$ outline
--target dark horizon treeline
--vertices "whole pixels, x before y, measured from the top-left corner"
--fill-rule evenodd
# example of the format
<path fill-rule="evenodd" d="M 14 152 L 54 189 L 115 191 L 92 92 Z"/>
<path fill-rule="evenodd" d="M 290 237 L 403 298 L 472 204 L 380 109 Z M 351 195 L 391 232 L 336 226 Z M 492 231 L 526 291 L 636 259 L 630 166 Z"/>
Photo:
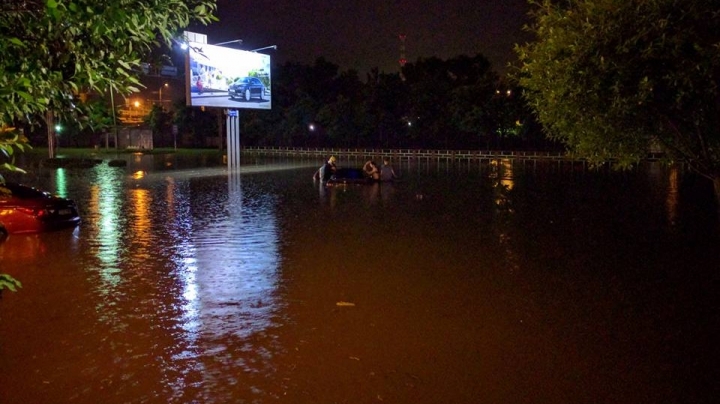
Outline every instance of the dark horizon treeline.
<path fill-rule="evenodd" d="M 484 56 L 480 54 L 473 57 L 461 56 L 446 60 L 433 57 L 406 64 L 400 73 L 380 73 L 376 68 L 362 80 L 356 70 L 340 71 L 339 66 L 319 57 L 312 66 L 291 62 L 273 67 L 272 110 L 239 110 L 241 146 L 299 147 L 445 149 L 468 150 L 557 150 L 563 147 L 546 139 L 520 94 L 520 90 L 506 78 L 498 76 Z M 184 99 L 176 102 L 170 111 L 155 105 L 146 119 L 146 125 L 154 131 L 154 147 L 171 147 L 174 142 L 172 132 L 173 124 L 178 128 L 178 147 L 204 147 L 216 145 L 219 137 L 224 138 L 224 110 L 187 107 Z M 63 142 L 67 146 L 87 146 L 102 143 L 103 133 L 113 129 L 106 127 L 101 130 L 67 128 Z M 111 122 L 109 104 L 104 122 Z M 40 130 L 37 140 L 42 145 L 43 136 Z"/>
<path fill-rule="evenodd" d="M 551 150 L 561 147 L 546 139 L 520 95 L 519 89 L 491 70 L 489 61 L 481 54 L 474 57 L 460 56 L 444 61 L 437 58 L 420 59 L 415 63 L 407 63 L 400 73 L 379 73 L 376 68 L 362 80 L 355 70 L 340 71 L 339 66 L 319 57 L 313 66 L 290 62 L 273 68 L 272 110 L 239 110 L 241 146 L 371 148 Z M 182 134 L 197 146 L 206 144 L 205 137 L 218 137 L 224 119 L 218 119 L 219 110 L 203 110 L 179 105 L 174 120 Z M 155 131 L 167 133 L 171 116 L 163 117 L 158 107 L 148 121 Z"/>

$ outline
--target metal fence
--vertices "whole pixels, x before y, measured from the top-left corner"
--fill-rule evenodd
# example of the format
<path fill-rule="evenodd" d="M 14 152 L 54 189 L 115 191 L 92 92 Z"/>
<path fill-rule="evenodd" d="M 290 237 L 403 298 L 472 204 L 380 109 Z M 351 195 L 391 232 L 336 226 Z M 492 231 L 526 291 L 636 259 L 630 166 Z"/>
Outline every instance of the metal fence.
<path fill-rule="evenodd" d="M 387 157 L 395 161 L 412 160 L 472 160 L 512 158 L 530 160 L 536 159 L 549 160 L 583 160 L 574 157 L 565 152 L 515 151 L 451 150 L 401 149 L 362 149 L 340 148 L 309 148 L 287 147 L 257 147 L 249 146 L 243 147 L 242 152 L 260 155 L 292 157 L 303 157 L 326 158 L 332 155 L 346 158 L 371 159 L 381 159 Z"/>
<path fill-rule="evenodd" d="M 327 157 L 332 155 L 345 157 L 372 158 L 390 157 L 394 160 L 467 160 L 512 158 L 530 160 L 559 160 L 580 161 L 585 160 L 566 152 L 526 151 L 464 150 L 441 150 L 419 149 L 363 149 L 341 148 L 310 148 L 288 147 L 258 147 L 248 146 L 243 148 L 243 152 L 254 154 L 293 157 Z M 653 152 L 647 155 L 646 160 L 657 160 L 663 158 L 665 154 Z"/>

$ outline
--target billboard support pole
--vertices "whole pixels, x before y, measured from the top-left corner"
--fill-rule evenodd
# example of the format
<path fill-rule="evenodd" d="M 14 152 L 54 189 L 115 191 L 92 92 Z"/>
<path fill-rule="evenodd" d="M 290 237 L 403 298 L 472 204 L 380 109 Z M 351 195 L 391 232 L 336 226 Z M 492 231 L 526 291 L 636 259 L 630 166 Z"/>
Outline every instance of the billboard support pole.
<path fill-rule="evenodd" d="M 238 169 L 240 166 L 240 142 L 239 117 L 238 110 L 229 109 L 231 110 L 227 110 L 226 126 L 227 140 L 227 162 L 228 170 Z"/>

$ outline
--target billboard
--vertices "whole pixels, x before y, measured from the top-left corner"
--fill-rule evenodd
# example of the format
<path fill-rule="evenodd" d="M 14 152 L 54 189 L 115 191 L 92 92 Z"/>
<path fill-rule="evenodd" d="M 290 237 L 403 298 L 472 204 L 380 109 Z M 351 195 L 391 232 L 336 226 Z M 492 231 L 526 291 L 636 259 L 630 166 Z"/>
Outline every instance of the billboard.
<path fill-rule="evenodd" d="M 195 42 L 189 42 L 186 63 L 186 93 L 187 105 L 192 106 L 213 107 L 233 109 L 271 109 L 271 82 L 270 59 L 269 55 Z"/>

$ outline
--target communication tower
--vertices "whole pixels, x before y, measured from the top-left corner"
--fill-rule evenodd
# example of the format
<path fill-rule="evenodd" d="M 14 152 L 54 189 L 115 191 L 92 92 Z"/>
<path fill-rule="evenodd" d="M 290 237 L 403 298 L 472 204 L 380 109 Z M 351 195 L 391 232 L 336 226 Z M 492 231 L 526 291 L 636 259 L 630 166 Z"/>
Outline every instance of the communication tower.
<path fill-rule="evenodd" d="M 399 62 L 401 69 L 406 64 L 407 60 L 405 56 L 405 45 L 406 35 L 404 34 L 399 34 L 400 46 L 400 55 Z"/>

